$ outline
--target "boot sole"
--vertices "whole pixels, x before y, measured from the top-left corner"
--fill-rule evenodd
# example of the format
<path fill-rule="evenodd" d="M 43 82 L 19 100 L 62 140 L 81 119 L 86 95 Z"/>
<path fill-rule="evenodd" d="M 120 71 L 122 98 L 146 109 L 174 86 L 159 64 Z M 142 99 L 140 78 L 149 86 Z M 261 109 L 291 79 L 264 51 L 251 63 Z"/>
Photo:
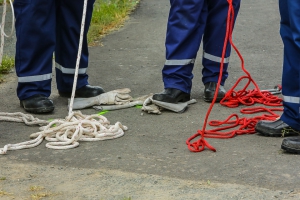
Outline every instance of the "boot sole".
<path fill-rule="evenodd" d="M 71 93 L 63 92 L 59 92 L 59 96 L 63 97 L 67 97 L 70 98 L 71 97 Z M 76 93 L 75 96 L 76 98 Z"/>
<path fill-rule="evenodd" d="M 44 108 L 46 107 L 38 108 L 25 108 L 20 102 L 20 105 L 23 109 L 24 107 L 24 110 L 30 113 L 38 114 L 45 113 L 49 113 L 53 111 L 54 110 L 54 106 L 52 107 L 48 107 Z"/>
<path fill-rule="evenodd" d="M 59 96 L 64 97 L 71 98 L 72 93 L 60 92 L 59 91 Z M 99 94 L 86 97 L 86 96 L 77 95 L 75 91 L 75 98 L 89 98 L 97 96 L 101 94 L 104 94 L 102 93 Z"/>
<path fill-rule="evenodd" d="M 190 101 L 190 96 L 188 96 L 188 97 L 184 95 L 179 97 L 182 97 L 177 99 L 180 99 L 175 103 L 181 102 L 185 102 Z"/>
<path fill-rule="evenodd" d="M 261 130 L 255 129 L 256 132 L 260 135 L 270 137 L 282 137 L 282 136 L 281 132 L 280 134 L 274 134 L 267 132 L 265 132 Z"/>
<path fill-rule="evenodd" d="M 159 101 L 163 102 L 177 104 L 175 103 L 184 102 L 190 101 L 191 97 L 190 99 L 190 95 L 187 96 L 186 94 L 182 94 L 175 99 L 161 99 L 153 98 L 153 100 Z"/>
<path fill-rule="evenodd" d="M 293 149 L 283 145 L 281 145 L 281 148 L 286 151 L 290 153 L 295 153 L 300 154 L 300 150 L 298 149 Z"/>
<path fill-rule="evenodd" d="M 204 101 L 207 102 L 212 102 L 213 100 L 213 96 L 212 98 L 208 97 L 204 97 Z M 224 97 L 220 98 L 216 98 L 216 101 L 214 102 L 220 102 L 223 98 Z"/>
<path fill-rule="evenodd" d="M 263 131 L 265 130 L 260 130 L 255 128 L 255 131 L 260 135 L 268 137 L 282 137 L 282 133 L 278 134 L 279 133 L 272 133 Z M 299 134 L 294 133 L 296 134 L 290 133 L 288 133 L 283 136 L 285 137 L 296 136 Z"/>

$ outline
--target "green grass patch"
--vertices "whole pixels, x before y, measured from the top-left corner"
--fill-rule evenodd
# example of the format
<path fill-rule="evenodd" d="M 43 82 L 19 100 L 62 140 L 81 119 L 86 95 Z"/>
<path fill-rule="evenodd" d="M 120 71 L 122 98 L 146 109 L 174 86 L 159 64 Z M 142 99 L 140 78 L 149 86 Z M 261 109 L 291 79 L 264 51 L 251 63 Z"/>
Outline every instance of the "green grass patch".
<path fill-rule="evenodd" d="M 14 66 L 15 63 L 14 58 L 7 56 L 3 56 L 2 64 L 0 66 L 0 72 L 1 74 L 5 74 L 9 73 Z"/>
<path fill-rule="evenodd" d="M 5 0 L 0 0 L 0 5 L 3 5 L 4 1 Z M 8 0 L 6 0 L 7 4 L 10 4 L 10 1 Z M 14 0 L 11 1 L 13 2 Z"/>
<path fill-rule="evenodd" d="M 138 5 L 139 1 L 140 0 L 96 0 L 95 4 L 94 5 L 94 9 L 91 24 L 88 35 L 88 40 L 89 44 L 90 44 L 102 37 L 106 34 L 113 30 L 115 30 L 121 26 L 127 18 L 127 17 L 134 8 Z"/>
<path fill-rule="evenodd" d="M 0 66 L 0 83 L 3 82 L 3 74 L 8 74 L 14 66 L 15 65 L 15 61 L 14 58 L 7 56 L 3 56 L 2 63 Z"/>

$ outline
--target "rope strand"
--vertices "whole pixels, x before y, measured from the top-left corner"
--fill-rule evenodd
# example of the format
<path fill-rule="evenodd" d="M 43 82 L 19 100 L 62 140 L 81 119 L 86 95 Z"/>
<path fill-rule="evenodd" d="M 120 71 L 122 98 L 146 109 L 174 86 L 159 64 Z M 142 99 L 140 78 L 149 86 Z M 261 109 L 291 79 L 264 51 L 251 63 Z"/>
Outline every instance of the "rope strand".
<path fill-rule="evenodd" d="M 11 37 L 13 35 L 14 29 L 15 19 L 14 15 L 13 4 L 11 0 L 10 1 L 10 3 L 12 11 L 12 24 L 11 33 L 8 35 L 6 34 L 4 29 L 5 27 L 5 20 L 6 16 L 7 4 L 6 0 L 4 0 L 3 3 L 3 8 L 2 19 L 0 29 L 1 33 L 1 37 L 0 52 L 0 67 L 2 64 L 3 55 L 4 43 L 4 37 Z"/>

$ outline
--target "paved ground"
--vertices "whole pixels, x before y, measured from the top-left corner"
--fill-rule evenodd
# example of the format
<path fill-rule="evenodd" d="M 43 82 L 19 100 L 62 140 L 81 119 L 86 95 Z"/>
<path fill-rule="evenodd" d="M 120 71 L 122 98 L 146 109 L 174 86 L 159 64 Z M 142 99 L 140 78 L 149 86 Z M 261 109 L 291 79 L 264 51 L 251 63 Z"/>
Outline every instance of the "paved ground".
<path fill-rule="evenodd" d="M 300 163 L 299 156 L 284 153 L 280 149 L 282 138 L 268 138 L 255 135 L 245 135 L 226 140 L 216 139 L 208 139 L 209 143 L 216 148 L 217 152 L 206 150 L 200 153 L 190 153 L 185 144 L 186 139 L 202 127 L 209 104 L 203 101 L 203 86 L 201 82 L 201 50 L 195 67 L 192 96 L 198 100 L 197 104 L 193 105 L 183 114 L 165 112 L 159 116 L 147 114 L 136 108 L 109 112 L 104 115 L 113 123 L 119 121 L 130 128 L 124 136 L 114 140 L 90 143 L 81 143 L 78 148 L 64 151 L 48 150 L 43 143 L 35 148 L 17 151 L 9 151 L 7 155 L 0 157 L 0 177 L 6 180 L 0 180 L 0 198 L 9 199 L 29 199 L 31 192 L 27 189 L 33 185 L 40 185 L 51 192 L 50 198 L 57 199 L 122 199 L 127 196 L 136 199 L 300 199 L 300 174 L 298 168 Z M 162 91 L 163 87 L 161 79 L 161 69 L 164 62 L 164 42 L 169 4 L 169 0 L 144 0 L 122 29 L 111 34 L 102 40 L 101 45 L 90 48 L 90 63 L 89 72 L 91 85 L 102 85 L 107 91 L 119 88 L 130 87 L 133 97 Z M 279 17 L 277 1 L 273 0 L 243 0 L 234 35 L 234 42 L 244 56 L 246 68 L 257 82 L 261 88 L 271 88 L 281 82 L 282 44 L 279 35 Z M 22 124 L 7 122 L 0 122 L 0 146 L 10 143 L 15 143 L 28 140 L 30 134 L 37 131 L 37 127 L 29 127 Z M 0 84 L 1 103 L 0 108 L 1 112 L 23 112 L 16 96 L 16 77 L 12 74 L 6 78 L 8 82 Z M 55 84 L 51 96 L 56 106 L 55 112 L 48 115 L 36 115 L 40 119 L 61 118 L 67 116 L 67 100 L 58 96 Z M 229 89 L 243 73 L 238 58 L 235 53 L 231 58 L 229 71 L 230 75 L 225 87 Z M 223 120 L 232 113 L 239 113 L 239 109 L 231 109 L 216 105 L 209 118 Z M 97 113 L 92 109 L 84 109 L 83 114 Z M 1 196 L 1 191 L 9 193 Z"/>

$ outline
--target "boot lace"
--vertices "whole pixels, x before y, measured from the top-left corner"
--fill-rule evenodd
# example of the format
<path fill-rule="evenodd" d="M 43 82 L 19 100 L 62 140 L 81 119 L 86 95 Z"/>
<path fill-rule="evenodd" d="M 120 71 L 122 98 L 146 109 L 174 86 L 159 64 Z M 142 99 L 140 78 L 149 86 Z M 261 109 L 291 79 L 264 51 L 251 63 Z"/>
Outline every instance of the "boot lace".
<path fill-rule="evenodd" d="M 282 137 L 285 137 L 285 135 L 289 135 L 291 133 L 296 133 L 300 135 L 300 131 L 294 130 L 294 129 L 290 127 L 285 127 L 287 128 L 283 128 L 281 132 L 282 132 Z"/>

